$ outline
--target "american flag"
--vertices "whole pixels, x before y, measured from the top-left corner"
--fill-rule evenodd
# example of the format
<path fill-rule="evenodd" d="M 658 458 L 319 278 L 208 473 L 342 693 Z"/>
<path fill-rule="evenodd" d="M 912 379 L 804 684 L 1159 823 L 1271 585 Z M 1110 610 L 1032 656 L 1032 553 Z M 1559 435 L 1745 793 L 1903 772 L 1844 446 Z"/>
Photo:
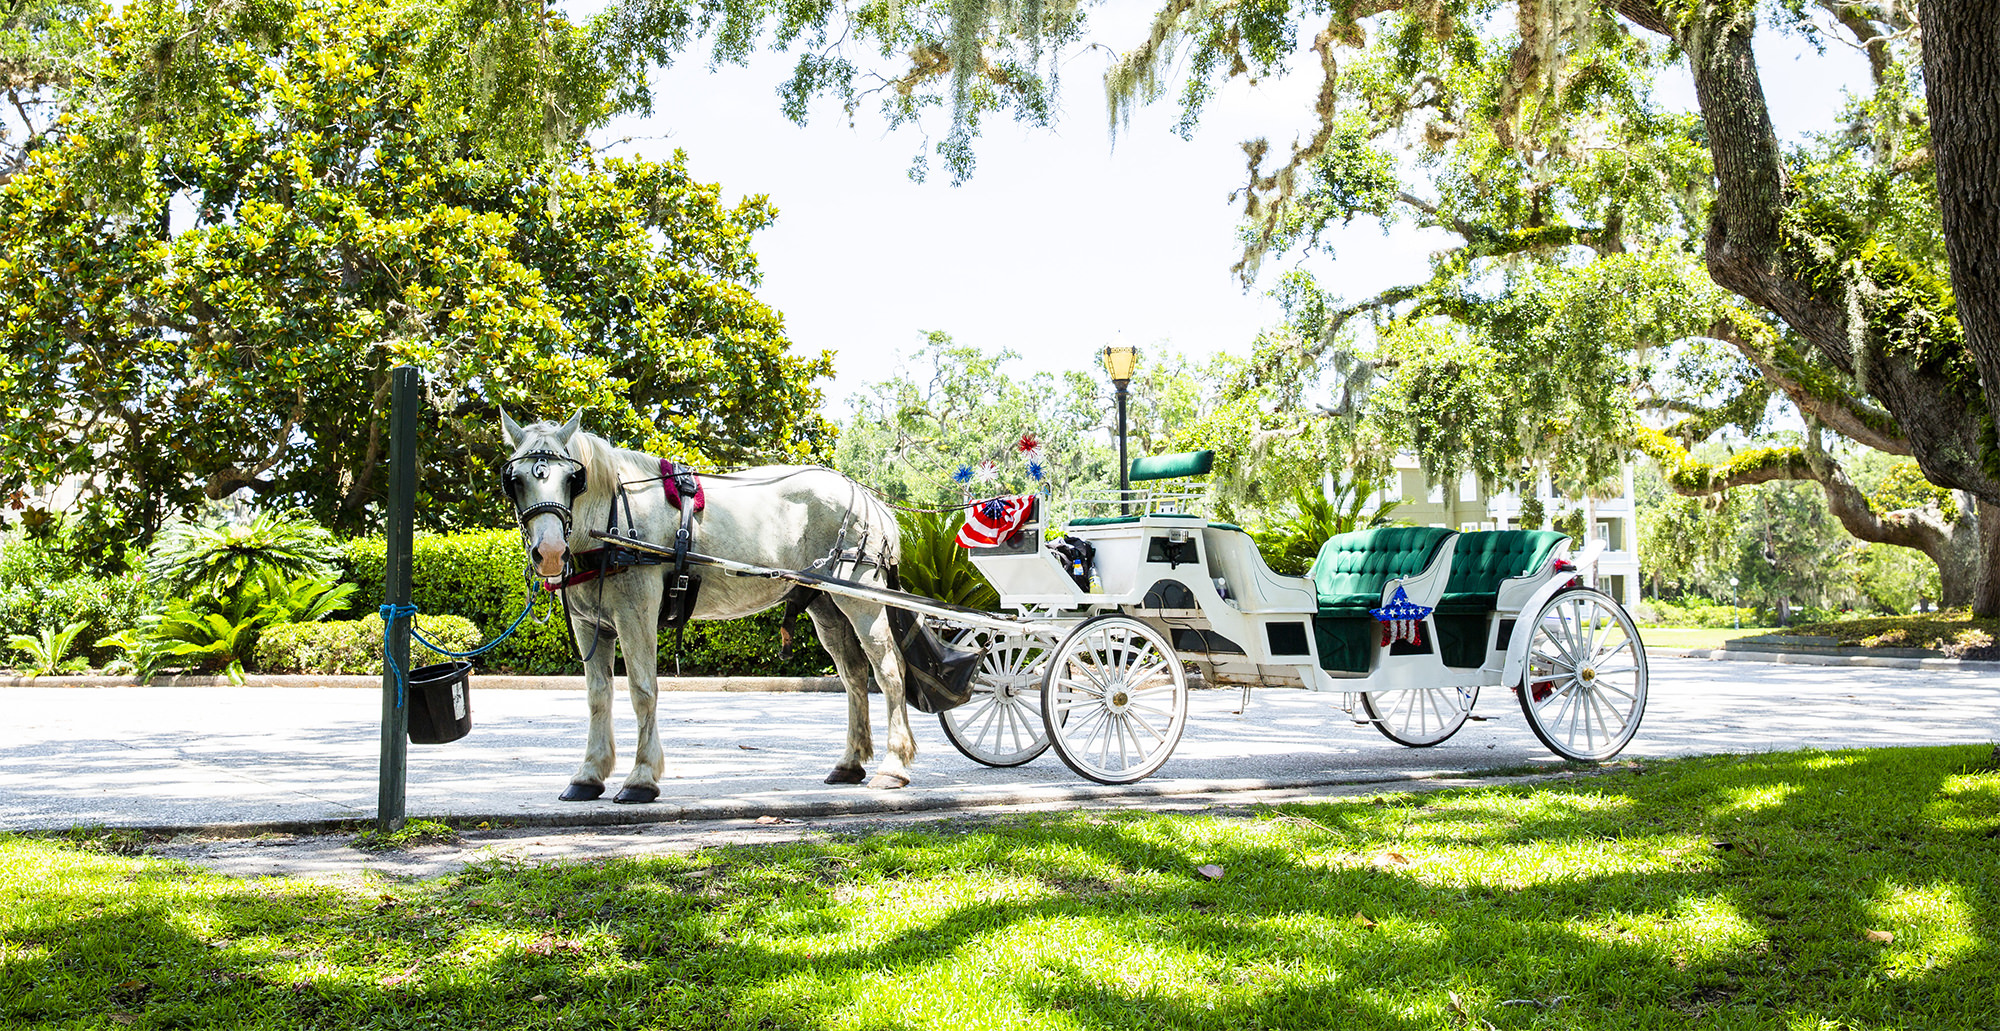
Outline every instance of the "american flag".
<path fill-rule="evenodd" d="M 1011 497 L 990 499 L 973 505 L 967 510 L 965 522 L 956 538 L 957 544 L 968 549 L 995 547 L 1017 531 L 1030 517 L 1035 499 L 1031 494 Z"/>
<path fill-rule="evenodd" d="M 1382 646 L 1387 647 L 1397 640 L 1405 640 L 1413 645 L 1422 645 L 1420 631 L 1423 619 L 1432 613 L 1433 608 L 1415 604 L 1407 598 L 1404 588 L 1398 586 L 1387 605 L 1369 610 L 1371 615 L 1382 623 Z"/>

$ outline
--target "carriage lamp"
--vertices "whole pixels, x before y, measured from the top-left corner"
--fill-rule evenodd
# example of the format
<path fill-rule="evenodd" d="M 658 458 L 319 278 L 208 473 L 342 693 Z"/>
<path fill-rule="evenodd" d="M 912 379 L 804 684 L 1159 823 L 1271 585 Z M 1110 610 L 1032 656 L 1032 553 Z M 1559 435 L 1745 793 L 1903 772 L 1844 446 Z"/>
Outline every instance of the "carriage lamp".
<path fill-rule="evenodd" d="M 1127 407 L 1128 389 L 1136 359 L 1136 349 L 1123 341 L 1121 333 L 1102 352 L 1103 364 L 1114 386 L 1117 406 L 1117 424 L 1120 514 L 1129 514 L 1129 505 L 1126 500 L 1129 490 L 1129 466 L 1127 456 Z"/>

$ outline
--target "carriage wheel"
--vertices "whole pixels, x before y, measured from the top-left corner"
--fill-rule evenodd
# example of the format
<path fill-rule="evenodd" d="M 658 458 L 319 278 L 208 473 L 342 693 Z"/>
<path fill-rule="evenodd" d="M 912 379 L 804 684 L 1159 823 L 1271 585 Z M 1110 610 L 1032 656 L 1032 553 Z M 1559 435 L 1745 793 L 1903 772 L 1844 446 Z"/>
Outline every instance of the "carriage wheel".
<path fill-rule="evenodd" d="M 1188 712 L 1187 682 L 1180 661 L 1167 640 L 1145 622 L 1123 615 L 1108 614 L 1086 621 L 1064 639 L 1049 663 L 1042 693 L 1042 712 L 1050 740 L 1067 766 L 1088 779 L 1107 784 L 1132 783 L 1151 775 L 1167 761 L 1182 735 Z"/>
<path fill-rule="evenodd" d="M 1050 747 L 1041 715 L 1042 680 L 1052 644 L 1049 640 L 974 628 L 953 641 L 958 647 L 982 649 L 983 657 L 971 685 L 971 697 L 965 704 L 937 714 L 946 738 L 968 759 L 992 767 L 1015 767 L 1034 760 Z"/>
<path fill-rule="evenodd" d="M 1647 693 L 1648 671 L 1643 645 L 1631 618 L 1615 600 L 1595 589 L 1579 588 L 1558 594 L 1544 604 L 1533 621 L 1523 682 L 1514 688 L 1529 725 L 1539 739 L 1556 754 L 1572 761 L 1600 761 L 1613 757 L 1627 745 L 1640 725 Z"/>
<path fill-rule="evenodd" d="M 1429 747 L 1443 742 L 1463 727 L 1477 698 L 1478 688 L 1473 686 L 1390 690 L 1362 692 L 1361 701 L 1373 726 L 1391 741 L 1410 747 Z"/>

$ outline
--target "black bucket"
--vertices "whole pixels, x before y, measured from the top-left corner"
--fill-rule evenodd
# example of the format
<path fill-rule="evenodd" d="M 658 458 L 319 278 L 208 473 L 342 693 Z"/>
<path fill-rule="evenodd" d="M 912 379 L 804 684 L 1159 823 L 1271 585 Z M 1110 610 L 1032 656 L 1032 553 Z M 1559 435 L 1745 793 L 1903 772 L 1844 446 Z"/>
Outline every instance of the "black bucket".
<path fill-rule="evenodd" d="M 417 667 L 408 673 L 408 738 L 414 744 L 440 744 L 455 741 L 469 733 L 472 725 L 469 697 L 469 675 L 472 669 L 472 663 L 460 660 Z"/>

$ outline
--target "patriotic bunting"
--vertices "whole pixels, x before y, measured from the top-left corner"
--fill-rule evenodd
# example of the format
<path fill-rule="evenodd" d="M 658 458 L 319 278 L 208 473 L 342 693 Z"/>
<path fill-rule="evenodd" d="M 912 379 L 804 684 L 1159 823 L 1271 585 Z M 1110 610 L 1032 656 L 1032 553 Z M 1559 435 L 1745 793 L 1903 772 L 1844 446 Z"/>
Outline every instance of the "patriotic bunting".
<path fill-rule="evenodd" d="M 967 508 L 965 521 L 956 538 L 957 545 L 970 549 L 995 547 L 1019 530 L 1031 515 L 1035 498 L 1031 494 L 1011 497 L 989 499 Z"/>

